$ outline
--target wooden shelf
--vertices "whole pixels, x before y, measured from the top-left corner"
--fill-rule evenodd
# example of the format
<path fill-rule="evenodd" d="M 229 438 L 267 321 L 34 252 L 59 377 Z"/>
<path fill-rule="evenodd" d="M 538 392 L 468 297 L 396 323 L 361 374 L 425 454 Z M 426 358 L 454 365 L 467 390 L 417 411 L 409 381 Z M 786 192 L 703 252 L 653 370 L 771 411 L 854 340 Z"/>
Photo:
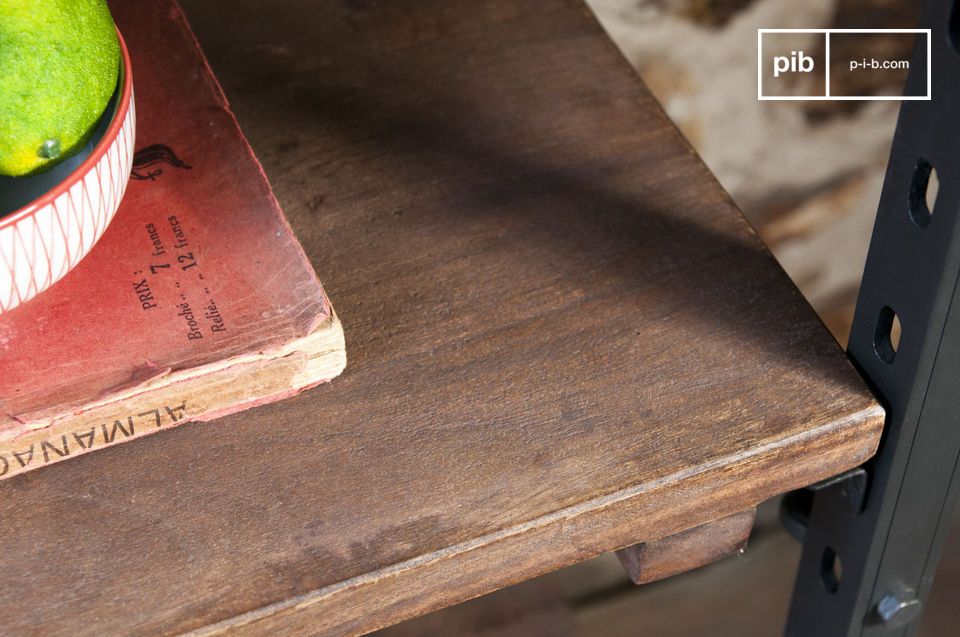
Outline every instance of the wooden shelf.
<path fill-rule="evenodd" d="M 349 363 L 343 378 L 290 400 L 208 423 L 186 426 L 0 483 L 0 542 L 4 580 L 0 600 L 4 634 L 220 634 L 336 634 L 366 631 L 457 602 L 626 545 L 658 539 L 752 507 L 775 494 L 830 476 L 868 459 L 877 445 L 884 417 L 845 357 L 729 199 L 580 1 L 424 0 L 316 2 L 191 2 L 185 8 L 234 109 L 345 325 Z"/>

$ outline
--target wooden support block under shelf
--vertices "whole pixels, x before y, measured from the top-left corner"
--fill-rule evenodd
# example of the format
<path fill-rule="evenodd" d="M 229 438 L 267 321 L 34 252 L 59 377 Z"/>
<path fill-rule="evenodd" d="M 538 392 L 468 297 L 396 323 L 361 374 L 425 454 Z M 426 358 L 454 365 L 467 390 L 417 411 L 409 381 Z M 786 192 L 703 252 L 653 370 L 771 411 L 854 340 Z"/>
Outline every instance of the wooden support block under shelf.
<path fill-rule="evenodd" d="M 646 584 L 707 565 L 745 549 L 756 515 L 756 509 L 752 508 L 657 540 L 633 545 L 617 551 L 617 556 L 634 584 Z"/>

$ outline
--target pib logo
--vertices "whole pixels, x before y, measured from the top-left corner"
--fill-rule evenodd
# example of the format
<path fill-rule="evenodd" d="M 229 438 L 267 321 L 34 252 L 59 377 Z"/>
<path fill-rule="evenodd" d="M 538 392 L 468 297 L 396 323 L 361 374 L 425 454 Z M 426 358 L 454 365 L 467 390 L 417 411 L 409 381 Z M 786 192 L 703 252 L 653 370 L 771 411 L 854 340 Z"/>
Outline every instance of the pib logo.
<path fill-rule="evenodd" d="M 815 66 L 813 57 L 806 55 L 801 51 L 791 51 L 790 56 L 773 56 L 773 74 L 774 78 L 778 78 L 782 73 L 793 72 L 809 73 L 813 71 Z"/>

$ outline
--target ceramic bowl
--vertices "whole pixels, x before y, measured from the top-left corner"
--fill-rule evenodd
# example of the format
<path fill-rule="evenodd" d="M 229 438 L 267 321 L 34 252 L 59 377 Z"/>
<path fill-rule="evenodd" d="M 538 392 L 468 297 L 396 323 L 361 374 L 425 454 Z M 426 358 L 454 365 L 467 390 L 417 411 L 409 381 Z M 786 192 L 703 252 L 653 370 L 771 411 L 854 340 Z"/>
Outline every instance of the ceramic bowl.
<path fill-rule="evenodd" d="M 117 89 L 86 149 L 44 173 L 27 177 L 0 177 L 0 314 L 9 311 L 47 289 L 69 272 L 87 254 L 104 232 L 114 216 L 129 180 L 134 148 L 135 112 L 130 58 L 126 45 L 120 36 L 121 62 Z"/>

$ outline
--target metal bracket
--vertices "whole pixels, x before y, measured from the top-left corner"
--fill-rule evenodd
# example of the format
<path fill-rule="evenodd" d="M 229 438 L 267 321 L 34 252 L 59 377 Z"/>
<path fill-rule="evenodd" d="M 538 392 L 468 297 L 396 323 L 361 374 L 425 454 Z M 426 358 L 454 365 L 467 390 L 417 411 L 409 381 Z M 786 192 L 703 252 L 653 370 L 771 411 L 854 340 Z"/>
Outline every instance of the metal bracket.
<path fill-rule="evenodd" d="M 863 506 L 851 510 L 844 480 L 822 488 L 814 494 L 786 634 L 792 637 L 911 635 L 917 630 L 922 603 L 930 589 L 953 506 L 960 491 L 960 479 L 955 479 L 960 449 L 960 160 L 960 0 L 927 0 L 922 25 L 932 30 L 932 101 L 904 101 L 900 113 L 848 347 L 850 357 L 887 408 L 887 422 L 877 456 L 863 467 L 869 480 Z M 910 94 L 922 94 L 927 82 L 926 38 L 918 38 L 907 86 Z M 928 182 L 934 168 L 941 183 L 934 207 L 926 202 Z M 897 318 L 903 326 L 898 347 L 890 333 Z"/>
<path fill-rule="evenodd" d="M 862 511 L 865 500 L 868 478 L 866 470 L 861 466 L 801 489 L 786 494 L 781 502 L 780 517 L 781 523 L 792 537 L 802 543 L 805 537 L 815 493 L 840 484 L 839 496 L 843 511 L 848 514 L 855 515 Z"/>

